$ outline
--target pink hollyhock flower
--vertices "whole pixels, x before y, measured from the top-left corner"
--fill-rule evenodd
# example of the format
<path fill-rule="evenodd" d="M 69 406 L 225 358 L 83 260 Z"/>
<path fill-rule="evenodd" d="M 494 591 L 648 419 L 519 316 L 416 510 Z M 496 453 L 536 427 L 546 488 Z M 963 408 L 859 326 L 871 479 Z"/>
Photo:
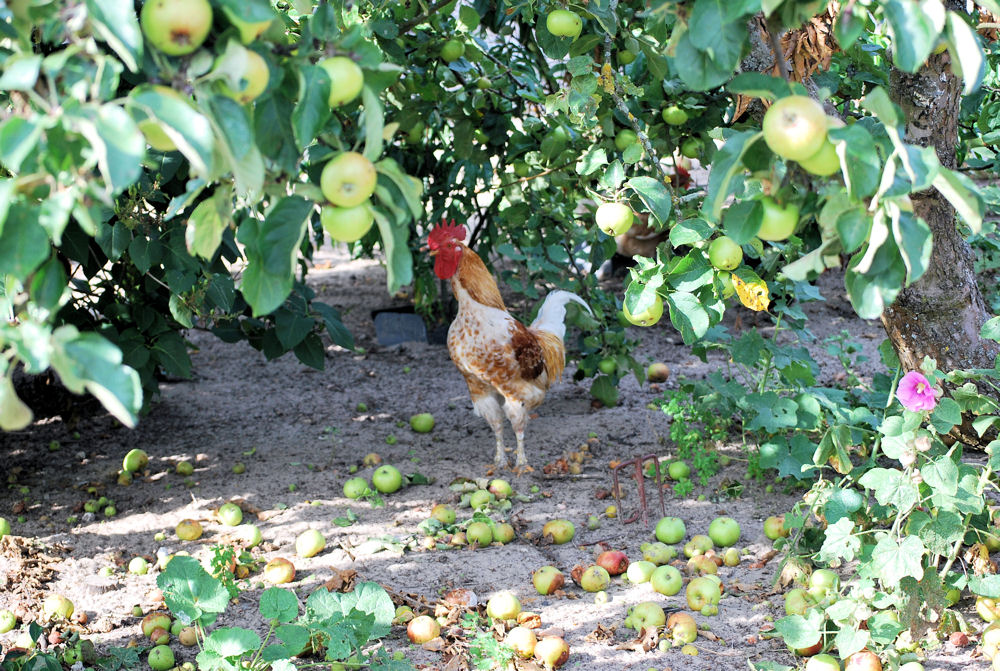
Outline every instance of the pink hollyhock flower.
<path fill-rule="evenodd" d="M 914 370 L 904 375 L 900 381 L 896 392 L 896 396 L 906 410 L 916 412 L 933 410 L 937 402 L 934 388 L 924 375 Z"/>

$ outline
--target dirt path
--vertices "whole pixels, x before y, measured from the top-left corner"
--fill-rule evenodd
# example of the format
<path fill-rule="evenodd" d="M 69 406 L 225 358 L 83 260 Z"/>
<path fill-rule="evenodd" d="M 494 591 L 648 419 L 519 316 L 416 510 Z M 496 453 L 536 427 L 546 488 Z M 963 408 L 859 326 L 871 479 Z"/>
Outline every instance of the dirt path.
<path fill-rule="evenodd" d="M 342 309 L 365 355 L 329 346 L 326 371 L 306 370 L 290 356 L 269 363 L 250 347 L 226 345 L 207 334 L 192 333 L 195 380 L 166 383 L 152 413 L 132 432 L 101 416 L 70 428 L 57 419 L 0 438 L 0 470 L 13 485 L 0 492 L 0 516 L 25 518 L 14 533 L 43 540 L 53 558 L 46 581 L 34 586 L 17 579 L 25 564 L 0 551 L 0 607 L 36 611 L 45 592 L 62 592 L 91 616 L 86 629 L 100 649 L 138 639 L 138 619 L 131 615 L 133 605 L 155 606 L 155 574 L 129 576 L 121 564 L 140 554 L 154 560 L 158 548 L 204 556 L 226 533 L 211 512 L 224 502 L 238 498 L 264 533 L 260 557 L 294 556 L 294 538 L 311 526 L 327 536 L 327 550 L 312 559 L 294 559 L 299 571 L 294 587 L 302 598 L 343 568 L 391 589 L 434 599 L 451 587 L 469 588 L 485 599 L 496 589 L 510 589 L 549 627 L 561 628 L 572 648 L 568 668 L 592 671 L 661 668 L 721 671 L 746 668 L 747 659 L 795 663 L 781 643 L 764 639 L 759 632 L 783 614 L 781 596 L 770 591 L 777 561 L 752 570 L 748 564 L 771 548 L 760 526 L 766 516 L 789 509 L 794 497 L 764 492 L 764 483 L 746 482 L 742 497 L 731 501 L 717 492 L 722 480 L 746 480 L 737 445 L 721 447 L 734 461 L 688 499 L 667 498 L 667 512 L 685 519 L 689 535 L 706 532 L 709 520 L 724 513 L 739 520 L 750 559 L 719 572 L 730 589 L 715 618 L 696 616 L 719 640 L 699 639 L 700 655 L 691 658 L 676 651 L 646 653 L 616 649 L 630 638 L 622 624 L 628 606 L 649 599 L 680 608 L 684 596 L 659 597 L 646 585 L 612 584 L 609 603 L 595 605 L 591 596 L 574 587 L 563 597 L 538 597 L 530 582 L 531 570 L 548 563 L 567 570 L 591 561 L 601 541 L 638 559 L 640 543 L 651 539 L 650 530 L 604 518 L 601 528 L 587 531 L 584 520 L 609 504 L 594 495 L 612 485 L 607 462 L 647 452 L 670 454 L 669 417 L 646 406 L 661 395 L 629 378 L 622 383 L 619 406 L 594 411 L 586 386 L 567 380 L 553 389 L 528 428 L 527 454 L 536 469 L 595 437 L 582 475 L 552 479 L 530 476 L 511 479 L 517 492 L 540 491 L 512 509 L 521 537 L 504 547 L 396 553 L 368 540 L 412 535 L 435 503 L 458 499 L 448 486 L 452 479 L 486 477 L 493 450 L 493 436 L 484 421 L 473 416 L 464 383 L 441 346 L 418 344 L 384 348 L 375 344 L 370 309 L 389 305 L 382 271 L 375 262 L 346 262 L 341 253 L 327 251 L 333 269 L 318 269 L 310 276 L 322 299 Z M 350 467 L 374 451 L 406 473 L 419 472 L 433 479 L 430 485 L 412 486 L 386 498 L 383 509 L 343 498 L 341 489 Z M 667 327 L 633 335 L 645 338 L 638 359 L 666 361 L 674 372 L 666 386 L 675 386 L 678 376 L 699 377 L 719 364 L 698 362 Z M 822 305 L 811 325 L 820 339 L 847 327 L 872 359 L 881 335 L 877 325 L 853 320 L 842 299 Z M 524 537 L 537 537 L 544 522 L 557 516 L 575 521 L 579 533 L 572 544 L 540 547 Z M 137 446 L 152 455 L 148 471 L 127 488 L 114 483 L 123 454 Z M 258 626 L 256 578 L 219 623 Z M 946 644 L 926 669 L 987 669 L 988 664 Z M 428 668 L 441 668 L 441 655 L 410 646 L 400 628 L 386 642 Z M 81 512 L 90 485 L 116 502 L 118 513 L 110 519 Z M 207 530 L 201 542 L 178 543 L 172 528 L 184 518 L 200 519 Z M 432 412 L 437 426 L 431 434 L 416 434 L 405 422 L 417 412 Z M 618 628 L 611 642 L 592 642 L 584 638 L 600 625 Z M 181 460 L 191 460 L 196 469 L 188 484 L 173 468 Z M 350 508 L 359 518 L 351 527 L 332 523 Z M 180 660 L 193 658 L 193 650 L 172 644 Z M 117 567 L 112 578 L 97 575 L 103 566 Z M 231 473 L 237 461 L 246 464 L 245 474 Z M 12 643 L 14 632 L 0 636 L 5 647 Z M 825 363 L 824 374 L 835 372 L 834 363 Z M 162 530 L 167 541 L 153 540 Z"/>

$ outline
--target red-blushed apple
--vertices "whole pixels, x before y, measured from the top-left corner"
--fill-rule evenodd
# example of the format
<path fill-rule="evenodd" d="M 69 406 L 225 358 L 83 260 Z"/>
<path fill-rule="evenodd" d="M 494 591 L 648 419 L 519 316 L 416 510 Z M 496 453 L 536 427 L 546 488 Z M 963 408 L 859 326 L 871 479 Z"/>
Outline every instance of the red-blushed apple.
<path fill-rule="evenodd" d="M 698 633 L 697 623 L 690 614 L 681 612 L 672 613 L 667 622 L 667 627 L 670 632 L 670 638 L 672 645 L 677 646 L 692 643 L 696 640 Z"/>
<path fill-rule="evenodd" d="M 657 602 L 647 601 L 638 604 L 628 610 L 628 619 L 632 628 L 641 633 L 645 629 L 651 627 L 658 628 L 664 626 L 666 622 L 666 616 L 664 610 Z"/>
<path fill-rule="evenodd" d="M 692 579 L 688 584 L 685 594 L 688 605 L 692 610 L 701 611 L 706 605 L 718 605 L 721 595 L 721 590 L 719 584 L 707 577 L 698 577 Z"/>
<path fill-rule="evenodd" d="M 517 655 L 523 659 L 528 659 L 532 657 L 537 643 L 537 639 L 533 630 L 527 627 L 518 625 L 509 631 L 504 639 L 504 643 L 514 651 Z"/>
<path fill-rule="evenodd" d="M 545 636 L 535 644 L 534 657 L 542 663 L 547 668 L 551 669 L 560 667 L 567 661 L 570 651 L 569 646 L 563 639 L 557 636 Z"/>
<path fill-rule="evenodd" d="M 649 581 L 652 588 L 655 592 L 668 596 L 676 595 L 683 586 L 683 578 L 680 572 L 676 567 L 668 565 L 664 565 L 656 568 L 653 572 Z"/>
<path fill-rule="evenodd" d="M 786 615 L 797 615 L 804 616 L 809 609 L 816 605 L 815 599 L 809 593 L 805 588 L 794 588 L 785 593 L 784 602 Z"/>
<path fill-rule="evenodd" d="M 718 572 L 718 564 L 709 557 L 705 555 L 696 555 L 689 559 L 686 567 L 689 574 L 697 574 L 699 575 L 714 574 Z"/>
<path fill-rule="evenodd" d="M 721 547 L 729 547 L 735 544 L 739 540 L 741 532 L 739 524 L 733 518 L 723 516 L 715 519 L 709 524 L 708 535 L 714 545 Z"/>
<path fill-rule="evenodd" d="M 768 517 L 764 522 L 763 528 L 765 536 L 772 541 L 782 537 L 787 537 L 791 531 L 784 528 L 784 515 Z"/>
<path fill-rule="evenodd" d="M 617 576 L 627 571 L 630 561 L 624 552 L 616 550 L 608 550 L 598 555 L 596 559 L 596 564 L 604 569 L 612 576 Z"/>
<path fill-rule="evenodd" d="M 593 593 L 604 590 L 610 583 L 610 576 L 608 571 L 601 566 L 593 565 L 583 571 L 578 581 L 581 588 L 585 591 Z"/>
<path fill-rule="evenodd" d="M 665 544 L 672 544 L 680 542 L 686 534 L 686 528 L 684 522 L 680 518 L 667 516 L 660 519 L 657 523 L 654 530 L 654 534 L 657 540 Z"/>
<path fill-rule="evenodd" d="M 263 570 L 263 577 L 265 581 L 274 584 L 285 584 L 293 581 L 295 577 L 295 568 L 291 561 L 280 556 L 269 561 L 265 566 Z"/>
<path fill-rule="evenodd" d="M 502 591 L 491 596 L 487 603 L 487 615 L 494 619 L 503 620 L 514 620 L 521 611 L 521 604 L 515 595 L 509 591 Z"/>
<path fill-rule="evenodd" d="M 491 493 L 499 500 L 503 500 L 513 495 L 514 491 L 511 485 L 508 481 L 501 479 L 494 479 L 489 483 L 488 490 Z"/>
<path fill-rule="evenodd" d="M 168 614 L 160 612 L 147 614 L 140 623 L 140 627 L 144 637 L 150 638 L 155 629 L 164 629 L 169 630 L 171 626 L 171 619 Z"/>
<path fill-rule="evenodd" d="M 805 671 L 840 671 L 840 663 L 836 658 L 828 654 L 817 654 L 809 658 L 805 665 Z"/>
<path fill-rule="evenodd" d="M 557 568 L 553 566 L 543 566 L 535 571 L 532 576 L 532 582 L 537 592 L 542 595 L 549 595 L 562 588 L 565 584 L 565 578 L 562 572 Z"/>
<path fill-rule="evenodd" d="M 151 642 L 155 645 L 165 645 L 169 643 L 170 637 L 169 631 L 162 628 L 156 628 L 149 636 Z"/>
<path fill-rule="evenodd" d="M 560 519 L 556 519 L 548 522 L 543 526 L 542 533 L 543 538 L 550 538 L 552 543 L 557 545 L 567 543 L 571 541 L 575 535 L 575 528 L 571 521 Z"/>
<path fill-rule="evenodd" d="M 684 555 L 689 559 L 694 556 L 699 554 L 703 554 L 714 547 L 712 539 L 708 536 L 699 534 L 692 537 L 684 546 Z"/>
<path fill-rule="evenodd" d="M 407 625 L 407 636 L 412 643 L 418 644 L 422 644 L 432 640 L 440 635 L 440 626 L 434 618 L 428 615 L 422 615 L 412 619 Z"/>
<path fill-rule="evenodd" d="M 778 100 L 772 104 L 763 117 L 762 128 L 765 142 L 772 151 L 783 158 L 798 161 L 809 158 L 817 153 L 827 137 L 827 117 L 821 104 L 807 96 L 793 95 Z"/>
<path fill-rule="evenodd" d="M 863 650 L 853 654 L 846 659 L 844 671 L 882 671 L 882 664 L 880 658 L 874 652 L 867 650 Z"/>
<path fill-rule="evenodd" d="M 630 564 L 626 572 L 626 578 L 631 582 L 637 584 L 644 583 L 649 581 L 656 568 L 655 564 L 648 561 L 642 560 Z"/>

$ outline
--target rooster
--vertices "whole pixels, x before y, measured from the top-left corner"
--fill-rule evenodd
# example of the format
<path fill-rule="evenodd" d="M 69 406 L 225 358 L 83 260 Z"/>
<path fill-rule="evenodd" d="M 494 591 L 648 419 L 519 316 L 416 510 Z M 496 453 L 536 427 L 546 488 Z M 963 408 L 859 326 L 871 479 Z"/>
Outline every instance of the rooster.
<path fill-rule="evenodd" d="M 550 385 L 560 378 L 565 364 L 564 321 L 567 302 L 576 302 L 591 312 L 584 301 L 571 292 L 557 290 L 549 293 L 530 327 L 526 327 L 508 312 L 495 281 L 478 255 L 465 244 L 466 228 L 453 222 L 441 223 L 428 234 L 428 247 L 435 260 L 434 271 L 438 278 L 451 280 L 452 290 L 458 302 L 458 312 L 449 329 L 447 341 L 450 356 L 467 383 L 475 413 L 485 419 L 495 433 L 496 445 L 495 463 L 498 468 L 506 465 L 503 422 L 505 414 L 510 422 L 517 441 L 515 467 L 519 471 L 529 470 L 524 451 L 524 434 L 530 411 L 541 404 Z"/>

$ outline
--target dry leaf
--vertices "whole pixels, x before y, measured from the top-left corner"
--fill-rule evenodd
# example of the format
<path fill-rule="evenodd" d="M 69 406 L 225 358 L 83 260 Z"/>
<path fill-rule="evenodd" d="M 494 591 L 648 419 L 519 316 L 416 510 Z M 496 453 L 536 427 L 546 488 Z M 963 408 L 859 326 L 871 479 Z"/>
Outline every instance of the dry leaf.
<path fill-rule="evenodd" d="M 348 592 L 352 590 L 357 577 L 357 572 L 351 569 L 344 570 L 333 568 L 333 576 L 322 585 L 330 592 Z"/>
<path fill-rule="evenodd" d="M 603 643 L 612 641 L 614 639 L 615 629 L 602 624 L 598 624 L 595 630 L 585 636 L 584 640 L 588 642 Z"/>
<path fill-rule="evenodd" d="M 646 627 L 636 639 L 615 647 L 618 650 L 628 650 L 648 652 L 657 646 L 659 637 L 656 627 Z"/>

